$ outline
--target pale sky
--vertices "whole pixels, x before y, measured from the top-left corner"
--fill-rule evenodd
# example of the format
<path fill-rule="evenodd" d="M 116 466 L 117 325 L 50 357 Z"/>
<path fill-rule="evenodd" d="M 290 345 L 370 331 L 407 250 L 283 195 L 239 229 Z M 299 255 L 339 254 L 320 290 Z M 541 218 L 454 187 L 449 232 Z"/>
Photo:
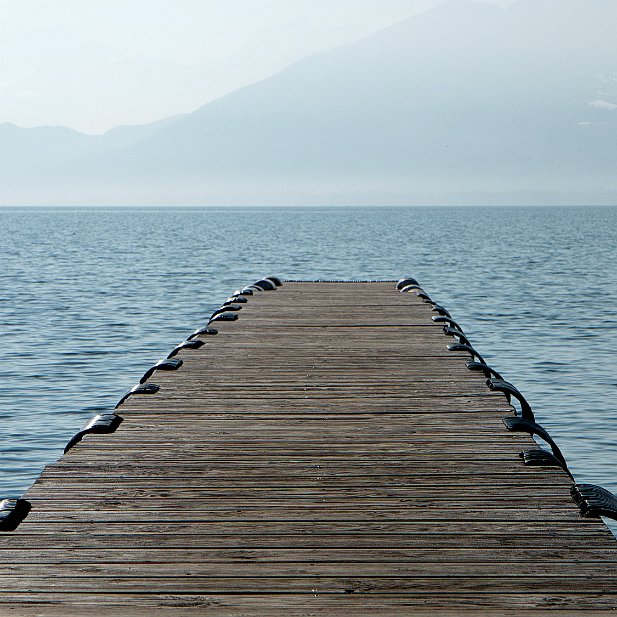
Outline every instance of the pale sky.
<path fill-rule="evenodd" d="M 61 125 L 89 133 L 99 133 L 121 124 L 142 124 L 196 109 L 207 102 L 242 86 L 274 74 L 297 59 L 362 37 L 391 24 L 440 4 L 442 0 L 25 0 L 0 0 L 0 122 L 11 122 L 20 126 Z M 508 7 L 514 0 L 487 0 Z"/>

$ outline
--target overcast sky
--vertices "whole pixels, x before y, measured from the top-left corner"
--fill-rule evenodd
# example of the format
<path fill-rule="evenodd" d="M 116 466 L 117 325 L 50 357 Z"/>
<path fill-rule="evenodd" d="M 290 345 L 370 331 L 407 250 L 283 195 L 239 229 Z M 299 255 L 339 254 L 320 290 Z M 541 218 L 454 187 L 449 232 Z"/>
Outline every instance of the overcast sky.
<path fill-rule="evenodd" d="M 60 125 L 91 133 L 99 133 L 120 124 L 141 124 L 193 110 L 209 101 L 241 86 L 271 75 L 301 57 L 359 38 L 402 19 L 430 9 L 444 0 L 52 0 L 0 0 L 0 122 L 11 122 L 21 126 Z M 507 7 L 514 0 L 488 0 Z"/>

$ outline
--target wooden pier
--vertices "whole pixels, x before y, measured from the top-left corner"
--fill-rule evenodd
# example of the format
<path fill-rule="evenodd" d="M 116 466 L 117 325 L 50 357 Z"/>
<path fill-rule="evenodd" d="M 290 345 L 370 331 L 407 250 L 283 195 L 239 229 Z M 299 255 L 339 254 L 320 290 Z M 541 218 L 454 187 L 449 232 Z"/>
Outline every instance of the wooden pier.
<path fill-rule="evenodd" d="M 524 466 L 519 452 L 538 447 L 529 435 L 507 431 L 501 418 L 514 414 L 503 393 L 488 390 L 483 374 L 467 370 L 468 354 L 445 349 L 452 341 L 432 319 L 431 307 L 413 293 L 400 293 L 393 283 L 284 283 L 279 289 L 248 295 L 235 321 L 213 321 L 218 334 L 197 336 L 205 345 L 177 353 L 183 365 L 175 371 L 156 370 L 147 382 L 160 385 L 158 393 L 131 395 L 117 410 L 124 422 L 111 434 L 88 434 L 55 464 L 49 465 L 24 497 L 32 509 L 17 529 L 0 533 L 0 615 L 262 615 L 459 615 L 467 611 L 486 615 L 557 614 L 596 615 L 617 609 L 617 543 L 600 518 L 582 518 L 570 494 L 572 479 L 561 468 Z"/>

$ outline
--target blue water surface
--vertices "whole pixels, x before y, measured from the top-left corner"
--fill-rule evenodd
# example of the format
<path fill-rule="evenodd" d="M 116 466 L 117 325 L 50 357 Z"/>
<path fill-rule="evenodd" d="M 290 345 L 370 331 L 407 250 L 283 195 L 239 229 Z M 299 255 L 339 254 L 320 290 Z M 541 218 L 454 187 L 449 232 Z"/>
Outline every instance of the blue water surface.
<path fill-rule="evenodd" d="M 539 421 L 559 443 L 577 480 L 598 483 L 617 493 L 617 208 L 245 208 L 169 208 L 153 209 L 0 209 L 0 337 L 3 354 L 0 369 L 0 495 L 22 494 L 47 464 L 57 459 L 70 436 L 94 413 L 112 410 L 118 399 L 150 366 L 199 325 L 236 288 L 267 274 L 303 279 L 394 279 L 407 274 L 417 277 L 431 296 L 447 307 L 488 361 L 527 396 Z"/>

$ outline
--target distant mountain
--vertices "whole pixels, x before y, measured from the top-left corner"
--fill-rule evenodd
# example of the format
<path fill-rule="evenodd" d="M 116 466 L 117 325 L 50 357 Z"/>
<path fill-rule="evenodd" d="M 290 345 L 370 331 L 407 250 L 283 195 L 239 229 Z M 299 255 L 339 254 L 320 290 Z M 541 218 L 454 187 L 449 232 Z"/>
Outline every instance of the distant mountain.
<path fill-rule="evenodd" d="M 612 28 L 617 19 L 617 3 L 612 0 L 520 0 L 507 10 L 490 4 L 454 0 L 355 43 L 309 57 L 273 77 L 234 92 L 191 113 L 156 126 L 97 137 L 81 136 L 65 129 L 20 129 L 0 125 L 0 141 L 9 146 L 0 157 L 4 204 L 47 196 L 48 202 L 133 203 L 560 203 L 617 201 L 617 41 Z"/>
<path fill-rule="evenodd" d="M 141 141 L 181 118 L 183 116 L 175 116 L 146 125 L 124 126 L 116 127 L 99 136 L 86 135 L 71 129 L 55 126 L 46 126 L 34 128 L 22 128 L 10 123 L 0 123 L 0 167 L 4 172 L 6 178 L 15 178 L 16 175 L 31 178 L 34 171 L 41 172 L 41 168 L 52 166 L 56 169 L 65 170 L 69 166 L 87 157 L 108 152 L 112 152 Z"/>

